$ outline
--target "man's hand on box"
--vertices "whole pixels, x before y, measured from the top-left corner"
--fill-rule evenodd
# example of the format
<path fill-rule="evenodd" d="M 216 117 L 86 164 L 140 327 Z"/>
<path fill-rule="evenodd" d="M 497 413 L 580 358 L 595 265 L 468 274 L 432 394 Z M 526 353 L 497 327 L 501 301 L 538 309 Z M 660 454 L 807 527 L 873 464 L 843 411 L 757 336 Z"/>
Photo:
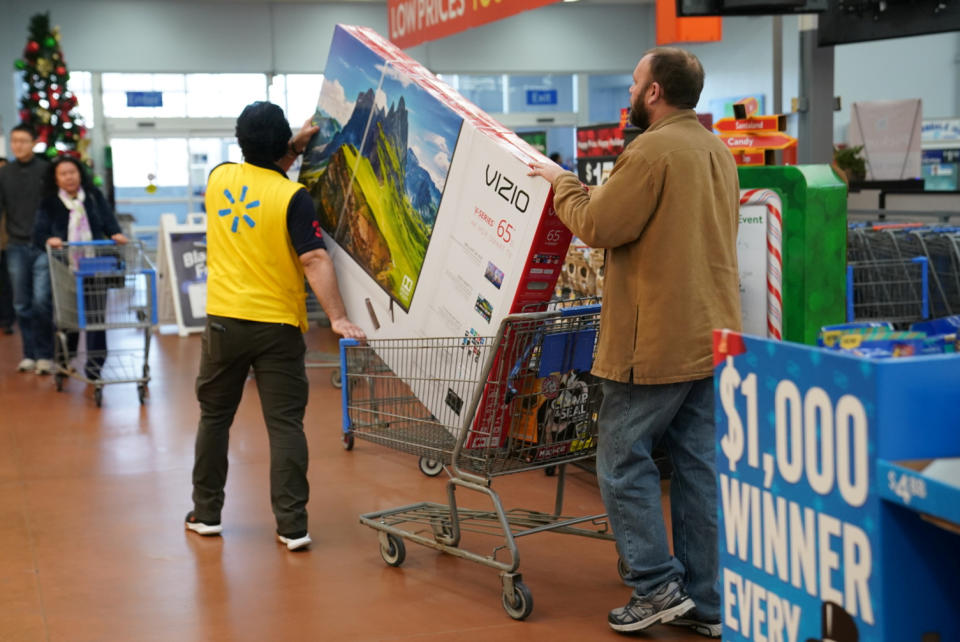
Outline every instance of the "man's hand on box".
<path fill-rule="evenodd" d="M 540 176 L 546 179 L 552 185 L 558 176 L 566 172 L 563 168 L 550 160 L 545 162 L 536 162 L 530 163 L 531 172 L 527 172 L 529 176 Z"/>

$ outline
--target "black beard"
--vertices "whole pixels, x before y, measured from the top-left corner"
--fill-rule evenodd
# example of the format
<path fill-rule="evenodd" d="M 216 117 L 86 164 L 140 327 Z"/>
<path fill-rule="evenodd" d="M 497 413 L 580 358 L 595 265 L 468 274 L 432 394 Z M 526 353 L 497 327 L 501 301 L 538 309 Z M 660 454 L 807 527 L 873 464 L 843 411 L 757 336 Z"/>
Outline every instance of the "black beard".
<path fill-rule="evenodd" d="M 629 120 L 632 125 L 644 131 L 651 126 L 649 114 L 640 100 L 637 100 L 631 105 L 629 113 Z"/>

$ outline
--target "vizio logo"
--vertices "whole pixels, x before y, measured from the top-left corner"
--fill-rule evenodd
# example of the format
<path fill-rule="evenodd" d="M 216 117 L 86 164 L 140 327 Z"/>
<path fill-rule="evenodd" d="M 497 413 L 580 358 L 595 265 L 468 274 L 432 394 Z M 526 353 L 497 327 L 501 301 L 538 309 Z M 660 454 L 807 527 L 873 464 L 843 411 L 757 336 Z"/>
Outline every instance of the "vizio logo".
<path fill-rule="evenodd" d="M 491 166 L 487 164 L 485 172 L 485 179 L 486 185 L 490 187 L 505 200 L 522 213 L 526 211 L 529 205 L 530 198 L 527 192 L 519 188 L 519 186 L 500 172 L 499 170 L 494 170 L 491 176 Z"/>
<path fill-rule="evenodd" d="M 260 206 L 260 200 L 255 200 L 245 203 L 248 190 L 248 186 L 244 185 L 241 190 L 239 199 L 235 199 L 229 189 L 224 189 L 224 194 L 231 206 L 218 210 L 219 217 L 225 217 L 232 214 L 234 218 L 231 225 L 231 231 L 237 234 L 241 218 L 250 228 L 256 227 L 256 221 L 246 212 Z"/>

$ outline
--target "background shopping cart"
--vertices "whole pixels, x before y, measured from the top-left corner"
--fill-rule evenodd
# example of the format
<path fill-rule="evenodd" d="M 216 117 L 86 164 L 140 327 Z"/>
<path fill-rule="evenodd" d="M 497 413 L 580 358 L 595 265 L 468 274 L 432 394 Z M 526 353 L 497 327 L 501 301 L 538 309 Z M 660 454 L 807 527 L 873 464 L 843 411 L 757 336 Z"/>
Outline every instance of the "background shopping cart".
<path fill-rule="evenodd" d="M 595 455 L 597 444 L 597 418 L 601 397 L 600 383 L 590 376 L 599 322 L 599 305 L 511 315 L 502 322 L 496 336 L 382 340 L 362 344 L 349 340 L 341 340 L 345 437 L 345 445 L 351 449 L 354 437 L 448 465 L 447 503 L 424 502 L 361 515 L 360 521 L 379 532 L 380 553 L 386 563 L 396 567 L 404 562 L 406 540 L 500 570 L 503 607 L 512 618 L 525 619 L 533 609 L 532 595 L 520 576 L 517 538 L 546 531 L 612 540 L 605 514 L 574 517 L 562 515 L 565 464 Z M 560 465 L 553 512 L 519 509 L 505 510 L 491 483 L 496 476 Z M 469 551 L 460 544 L 464 531 L 495 536 L 498 543 L 490 553 Z M 488 499 L 493 510 L 459 509 L 455 495 L 458 488 L 479 493 Z"/>
<path fill-rule="evenodd" d="M 94 398 L 98 408 L 102 403 L 102 390 L 104 385 L 116 383 L 136 383 L 139 401 L 144 403 L 150 378 L 148 361 L 152 327 L 157 323 L 156 302 L 156 274 L 139 241 L 120 246 L 111 241 L 92 241 L 79 243 L 64 244 L 61 248 L 47 248 L 54 305 L 54 321 L 56 326 L 55 359 L 57 370 L 54 376 L 57 390 L 62 390 L 66 378 L 71 377 L 94 385 Z M 82 331 L 86 333 L 122 329 L 142 331 L 142 348 L 116 347 L 101 351 L 87 350 L 79 342 L 72 349 L 69 336 Z"/>

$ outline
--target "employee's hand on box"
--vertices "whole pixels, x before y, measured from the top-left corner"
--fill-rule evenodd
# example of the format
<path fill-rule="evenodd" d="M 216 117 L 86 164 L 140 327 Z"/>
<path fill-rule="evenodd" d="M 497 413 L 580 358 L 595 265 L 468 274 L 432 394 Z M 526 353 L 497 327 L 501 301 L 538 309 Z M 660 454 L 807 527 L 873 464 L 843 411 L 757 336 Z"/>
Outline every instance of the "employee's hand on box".
<path fill-rule="evenodd" d="M 331 320 L 331 330 L 345 338 L 351 338 L 359 340 L 365 340 L 366 336 L 363 330 L 358 326 L 354 324 L 344 317 L 336 320 Z"/>
<path fill-rule="evenodd" d="M 300 130 L 292 137 L 289 143 L 289 147 L 294 153 L 298 155 L 304 152 L 307 145 L 311 137 L 319 130 L 319 126 L 313 125 L 309 117 L 304 123 Z"/>

